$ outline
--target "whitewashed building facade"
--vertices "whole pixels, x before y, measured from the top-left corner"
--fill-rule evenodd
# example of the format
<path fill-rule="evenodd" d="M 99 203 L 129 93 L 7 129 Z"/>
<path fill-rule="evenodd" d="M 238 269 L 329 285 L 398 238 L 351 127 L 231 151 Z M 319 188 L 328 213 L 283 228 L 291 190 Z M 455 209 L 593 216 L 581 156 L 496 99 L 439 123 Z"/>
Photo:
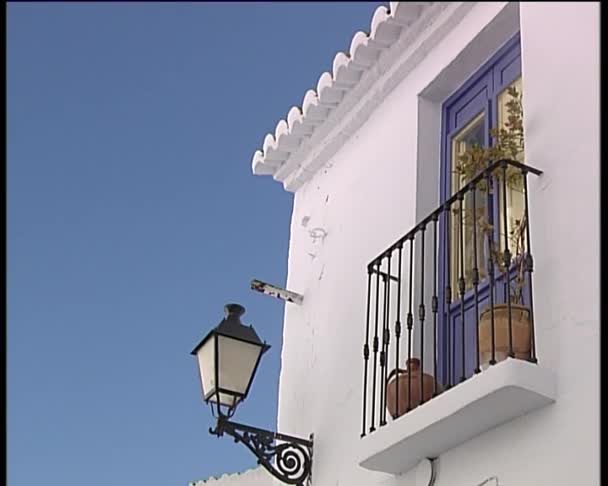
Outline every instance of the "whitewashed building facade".
<path fill-rule="evenodd" d="M 283 433 L 314 438 L 313 486 L 456 486 L 599 485 L 599 3 L 569 2 L 391 2 L 390 8 L 379 7 L 373 15 L 369 34 L 356 33 L 349 52 L 336 55 L 331 73 L 323 73 L 315 90 L 305 93 L 301 108 L 293 107 L 253 157 L 253 173 L 272 177 L 294 194 L 286 288 L 305 296 L 301 305 L 286 303 L 277 429 Z M 466 330 L 458 306 L 451 309 L 457 320 L 449 321 L 450 306 L 466 298 L 456 292 L 450 304 L 444 304 L 452 277 L 444 275 L 448 269 L 459 272 L 448 238 L 458 238 L 456 215 L 450 224 L 438 211 L 456 191 L 452 179 L 455 145 L 471 134 L 489 143 L 489 130 L 500 121 L 507 87 L 516 85 L 523 93 L 525 164 L 543 172 L 527 174 L 528 247 L 533 257 L 533 360 L 507 359 L 478 371 L 471 291 L 467 286 Z M 414 355 L 445 390 L 394 420 L 384 412 L 386 373 Z M 509 219 L 525 209 L 509 199 L 506 205 Z M 498 227 L 505 207 L 496 199 Z M 426 230 L 427 243 L 420 243 L 421 221 Z M 487 300 L 477 296 L 477 305 L 487 306 Z"/>

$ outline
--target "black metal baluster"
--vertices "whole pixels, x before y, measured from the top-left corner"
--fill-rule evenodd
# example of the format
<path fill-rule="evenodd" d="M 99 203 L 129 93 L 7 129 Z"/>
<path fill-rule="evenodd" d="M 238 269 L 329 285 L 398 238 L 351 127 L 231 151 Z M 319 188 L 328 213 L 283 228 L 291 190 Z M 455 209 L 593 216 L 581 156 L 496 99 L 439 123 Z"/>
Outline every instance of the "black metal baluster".
<path fill-rule="evenodd" d="M 378 332 L 379 305 L 380 273 L 380 260 L 376 260 L 376 294 L 375 325 L 373 344 L 373 352 L 374 356 L 373 363 L 373 373 L 372 396 L 371 424 L 370 433 L 376 430 L 374 425 L 375 421 L 376 391 L 377 368 L 378 348 L 379 347 Z"/>
<path fill-rule="evenodd" d="M 530 361 L 537 364 L 537 360 L 535 346 L 535 330 L 534 321 L 533 298 L 532 281 L 533 263 L 533 259 L 531 251 L 530 232 L 530 226 L 528 200 L 527 170 L 522 169 L 522 175 L 524 187 L 524 203 L 526 239 L 526 250 L 525 254 L 526 260 L 525 268 L 528 275 L 528 285 L 529 307 L 530 313 L 529 317 L 531 346 L 530 351 Z"/>
<path fill-rule="evenodd" d="M 433 323 L 434 335 L 433 333 L 434 343 L 433 349 L 434 359 L 434 383 L 433 396 L 437 396 L 437 385 L 436 387 L 437 379 L 437 316 L 438 308 L 437 285 L 437 264 L 438 242 L 438 234 L 437 230 L 438 222 L 438 213 L 434 213 L 432 219 L 434 228 L 433 237 L 434 242 L 433 261 L 433 292 L 432 301 Z"/>
<path fill-rule="evenodd" d="M 458 283 L 460 296 L 461 330 L 461 343 L 462 347 L 461 352 L 461 363 L 462 367 L 460 380 L 461 382 L 465 380 L 465 307 L 464 303 L 465 289 L 464 266 L 464 231 L 463 208 L 464 197 L 462 192 L 458 197 L 459 205 L 459 260 L 460 274 Z"/>
<path fill-rule="evenodd" d="M 380 350 L 380 405 L 378 408 L 378 423 L 381 428 L 384 424 L 382 409 L 384 408 L 384 393 L 385 387 L 381 385 L 384 378 L 384 371 L 386 364 L 384 357 L 385 340 L 386 336 L 385 332 L 386 330 L 386 276 L 382 274 L 382 284 L 384 288 L 384 293 L 382 305 L 382 346 Z"/>
<path fill-rule="evenodd" d="M 506 299 L 508 314 L 508 335 L 509 349 L 508 356 L 512 358 L 515 357 L 513 349 L 512 322 L 512 313 L 510 293 L 510 272 L 511 254 L 509 248 L 508 220 L 507 217 L 507 198 L 506 189 L 507 167 L 507 162 L 503 160 L 501 164 L 502 170 L 502 189 L 503 213 L 504 243 L 505 247 L 503 255 L 503 264 L 505 268 L 504 274 L 505 284 L 507 288 L 507 294 Z"/>
<path fill-rule="evenodd" d="M 379 422 L 380 427 L 386 424 L 385 419 L 385 413 L 384 413 L 386 406 L 386 388 L 384 379 L 386 374 L 386 339 L 388 314 L 387 307 L 387 299 L 388 279 L 386 275 L 382 275 L 382 279 L 384 288 L 383 307 L 382 338 L 382 348 L 380 352 L 380 378 L 381 382 L 380 391 Z"/>
<path fill-rule="evenodd" d="M 408 406 L 406 411 L 411 410 L 411 371 L 410 367 L 412 355 L 412 337 L 413 317 L 412 310 L 413 288 L 413 257 L 414 237 L 413 234 L 410 238 L 410 252 L 409 275 L 409 308 L 407 316 L 408 342 Z"/>
<path fill-rule="evenodd" d="M 494 269 L 493 244 L 493 227 L 488 232 L 488 245 L 489 251 L 488 264 L 488 272 L 490 283 L 489 293 L 490 303 L 491 327 L 491 339 L 492 343 L 491 350 L 492 348 L 491 358 L 489 362 L 490 366 L 496 364 L 495 347 L 495 327 L 494 304 L 495 280 Z M 491 193 L 492 181 L 492 177 L 490 171 L 487 174 L 487 187 L 489 199 Z M 487 206 L 487 211 L 489 211 L 489 206 Z M 489 218 L 489 213 L 487 215 Z"/>
<path fill-rule="evenodd" d="M 424 403 L 424 328 L 425 315 L 424 294 L 424 270 L 425 264 L 424 260 L 425 256 L 425 238 L 426 224 L 423 224 L 420 229 L 421 233 L 421 269 L 420 292 L 419 318 L 420 322 L 420 333 L 421 338 L 420 343 L 420 361 L 421 365 L 420 372 L 420 404 Z"/>
<path fill-rule="evenodd" d="M 362 430 L 361 437 L 365 437 L 366 421 L 367 388 L 368 370 L 369 360 L 369 337 L 371 293 L 371 280 L 372 270 L 371 266 L 368 266 L 367 300 L 366 321 L 366 328 L 365 343 L 363 349 L 364 366 L 363 389 L 363 407 Z"/>
<path fill-rule="evenodd" d="M 403 246 L 401 242 L 398 247 L 399 254 L 398 273 L 398 279 L 397 283 L 398 287 L 397 294 L 397 314 L 395 326 L 396 347 L 395 364 L 396 373 L 395 380 L 396 407 L 395 405 L 396 415 L 400 414 L 399 413 L 399 352 L 401 328 L 400 316 L 401 296 L 402 265 L 402 252 Z"/>
<path fill-rule="evenodd" d="M 477 222 L 476 224 L 477 217 L 476 196 L 477 188 L 476 184 L 472 184 L 473 195 L 473 199 L 472 203 L 473 207 L 473 250 L 474 262 L 472 272 L 472 281 L 474 289 L 475 309 L 475 321 L 476 343 L 476 362 L 475 373 L 480 373 L 479 340 L 479 298 L 478 294 L 479 274 L 478 265 L 477 242 Z"/>
<path fill-rule="evenodd" d="M 446 244 L 446 251 L 445 266 L 446 277 L 445 302 L 446 308 L 445 315 L 446 339 L 447 351 L 446 355 L 447 361 L 447 380 L 446 389 L 451 388 L 452 382 L 452 368 L 451 364 L 452 356 L 452 337 L 450 321 L 450 311 L 452 294 L 451 283 L 451 263 L 450 259 L 451 255 L 450 236 L 450 204 L 448 203 L 445 207 L 446 228 L 445 232 Z"/>
<path fill-rule="evenodd" d="M 391 267 L 392 249 L 387 254 L 387 272 L 388 276 L 387 278 L 386 301 L 387 314 L 385 334 L 386 336 L 385 359 L 385 367 L 383 383 L 383 387 L 385 396 L 383 412 L 384 420 L 384 424 L 386 424 L 386 400 L 388 373 L 388 369 L 390 358 L 390 289 L 392 276 L 391 271 Z"/>

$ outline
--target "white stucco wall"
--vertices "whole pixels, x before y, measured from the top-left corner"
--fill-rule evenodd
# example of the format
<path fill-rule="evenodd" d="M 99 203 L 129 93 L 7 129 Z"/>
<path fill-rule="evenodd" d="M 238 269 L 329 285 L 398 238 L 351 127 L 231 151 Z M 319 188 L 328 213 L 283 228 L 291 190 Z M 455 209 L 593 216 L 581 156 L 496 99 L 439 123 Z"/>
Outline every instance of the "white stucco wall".
<path fill-rule="evenodd" d="M 532 247 L 535 258 L 534 291 L 539 365 L 555 370 L 560 392 L 556 403 L 491 430 L 440 456 L 435 486 L 475 486 L 489 478 L 500 486 L 546 484 L 554 486 L 599 485 L 599 20 L 599 3 L 522 3 L 517 21 L 521 32 L 527 162 L 545 172 L 540 179 L 530 181 L 530 208 Z M 358 131 L 312 179 L 296 192 L 292 219 L 287 288 L 304 295 L 304 305 L 286 305 L 281 371 L 278 427 L 281 432 L 305 437 L 314 432 L 314 486 L 415 485 L 414 472 L 395 477 L 362 469 L 356 464 L 361 428 L 362 357 L 366 288 L 366 263 L 410 229 L 435 197 L 421 198 L 416 189 L 433 179 L 433 167 L 420 166 L 439 140 L 437 111 L 442 88 L 459 82 L 467 69 L 465 62 L 444 70 L 487 24 L 494 19 L 506 4 L 489 2 L 476 5 L 377 108 Z M 473 46 L 471 57 L 484 56 L 483 47 Z M 511 27 L 493 26 L 506 37 Z M 422 91 L 428 99 L 418 100 Z"/>

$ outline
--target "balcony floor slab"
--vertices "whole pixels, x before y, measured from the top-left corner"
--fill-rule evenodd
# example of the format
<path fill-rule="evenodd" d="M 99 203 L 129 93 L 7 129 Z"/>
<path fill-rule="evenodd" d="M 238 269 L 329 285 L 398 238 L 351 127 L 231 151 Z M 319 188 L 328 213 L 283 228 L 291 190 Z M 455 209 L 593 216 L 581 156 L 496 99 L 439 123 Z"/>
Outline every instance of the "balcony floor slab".
<path fill-rule="evenodd" d="M 525 361 L 509 358 L 470 378 L 363 438 L 359 445 L 359 465 L 366 469 L 393 474 L 401 474 L 413 468 L 421 459 L 437 457 L 442 453 L 482 433 L 534 410 L 549 405 L 556 400 L 556 378 L 552 371 Z"/>

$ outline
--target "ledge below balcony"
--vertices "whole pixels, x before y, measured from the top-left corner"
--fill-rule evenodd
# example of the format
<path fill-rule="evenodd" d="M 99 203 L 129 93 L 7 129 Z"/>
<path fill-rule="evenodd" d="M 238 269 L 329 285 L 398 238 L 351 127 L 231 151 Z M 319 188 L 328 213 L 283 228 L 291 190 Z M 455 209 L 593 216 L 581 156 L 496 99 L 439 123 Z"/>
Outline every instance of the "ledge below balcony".
<path fill-rule="evenodd" d="M 414 467 L 421 459 L 437 457 L 442 453 L 488 430 L 534 410 L 554 403 L 556 396 L 556 380 L 553 372 L 525 361 L 509 358 L 470 378 L 363 438 L 359 446 L 359 465 L 366 469 L 393 474 L 403 473 Z"/>

